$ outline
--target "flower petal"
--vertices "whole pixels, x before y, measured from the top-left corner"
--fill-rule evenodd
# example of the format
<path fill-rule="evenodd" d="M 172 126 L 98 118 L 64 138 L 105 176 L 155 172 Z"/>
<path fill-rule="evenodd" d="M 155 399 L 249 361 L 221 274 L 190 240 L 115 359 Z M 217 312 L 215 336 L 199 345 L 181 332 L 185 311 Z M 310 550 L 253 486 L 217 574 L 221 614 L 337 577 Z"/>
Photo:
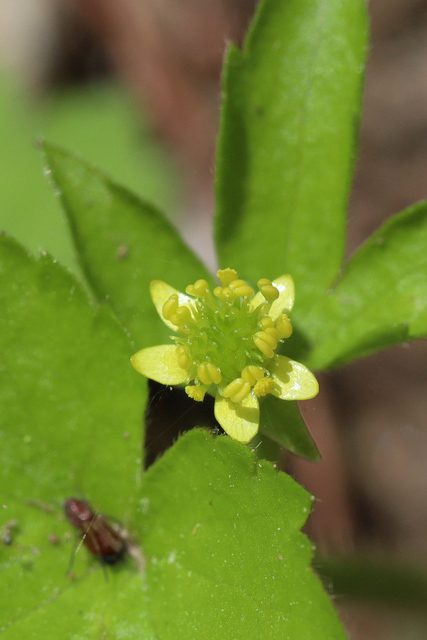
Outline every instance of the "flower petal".
<path fill-rule="evenodd" d="M 293 278 L 289 275 L 282 275 L 271 283 L 279 290 L 279 296 L 272 304 L 268 314 L 273 320 L 276 320 L 282 312 L 290 312 L 294 304 L 295 292 Z M 260 291 L 251 299 L 249 306 L 251 312 L 266 300 Z"/>
<path fill-rule="evenodd" d="M 314 375 L 303 365 L 284 356 L 277 355 L 269 369 L 273 379 L 276 384 L 275 388 L 270 394 L 285 400 L 300 400 L 312 398 L 317 395 L 319 388 L 318 383 Z"/>
<path fill-rule="evenodd" d="M 174 294 L 178 295 L 179 304 L 185 304 L 191 307 L 194 305 L 194 300 L 188 295 L 177 290 L 173 287 L 163 281 L 155 280 L 150 283 L 150 293 L 155 307 L 162 321 L 170 328 L 174 331 L 177 331 L 177 326 L 164 318 L 162 312 L 163 306 L 170 296 Z"/>
<path fill-rule="evenodd" d="M 271 282 L 279 291 L 279 296 L 272 304 L 268 315 L 275 321 L 282 312 L 290 312 L 293 306 L 295 297 L 295 291 L 293 278 L 289 275 L 284 275 Z"/>
<path fill-rule="evenodd" d="M 214 412 L 217 420 L 221 426 L 231 438 L 243 443 L 249 442 L 256 434 L 259 428 L 259 402 L 255 395 L 251 393 L 239 403 L 235 403 L 217 393 L 215 400 L 215 405 Z"/>
<path fill-rule="evenodd" d="M 138 352 L 131 358 L 131 362 L 134 368 L 145 376 L 162 384 L 169 385 L 174 385 L 189 382 L 188 372 L 179 366 L 177 358 L 175 345 L 161 345 L 143 349 Z"/>

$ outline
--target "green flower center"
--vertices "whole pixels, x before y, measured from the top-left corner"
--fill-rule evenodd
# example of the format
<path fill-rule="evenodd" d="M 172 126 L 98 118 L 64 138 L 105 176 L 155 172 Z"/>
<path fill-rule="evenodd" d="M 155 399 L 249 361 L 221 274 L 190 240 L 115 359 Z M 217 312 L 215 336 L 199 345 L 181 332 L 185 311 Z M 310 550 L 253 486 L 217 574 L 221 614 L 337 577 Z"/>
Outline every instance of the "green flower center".
<path fill-rule="evenodd" d="M 195 299 L 189 303 L 180 303 L 177 294 L 170 296 L 163 306 L 162 312 L 164 319 L 175 325 L 180 336 L 175 338 L 177 346 L 176 351 L 179 365 L 188 372 L 188 379 L 195 384 L 186 387 L 187 394 L 200 401 L 210 386 L 216 385 L 222 395 L 240 403 L 252 390 L 259 396 L 265 395 L 272 390 L 274 383 L 270 376 L 268 365 L 274 357 L 278 343 L 291 335 L 292 327 L 286 314 L 280 314 L 275 323 L 269 315 L 271 305 L 279 296 L 279 291 L 268 279 L 258 280 L 259 293 L 254 300 L 254 291 L 245 281 L 238 279 L 236 271 L 229 269 L 217 272 L 222 285 L 211 291 L 206 280 L 200 280 L 186 288 L 186 292 Z"/>

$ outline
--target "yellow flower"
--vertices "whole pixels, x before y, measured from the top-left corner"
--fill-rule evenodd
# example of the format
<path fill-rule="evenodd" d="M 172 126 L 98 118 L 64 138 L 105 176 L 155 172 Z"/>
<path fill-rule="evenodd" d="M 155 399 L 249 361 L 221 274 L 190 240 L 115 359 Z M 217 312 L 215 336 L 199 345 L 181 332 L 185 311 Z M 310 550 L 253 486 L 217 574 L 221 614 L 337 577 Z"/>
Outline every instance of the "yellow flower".
<path fill-rule="evenodd" d="M 257 293 L 231 269 L 223 269 L 217 275 L 222 284 L 211 292 L 206 280 L 200 280 L 186 288 L 186 295 L 162 281 L 152 281 L 150 290 L 153 302 L 163 322 L 178 335 L 172 338 L 175 344 L 163 345 L 142 349 L 131 358 L 135 369 L 147 377 L 165 385 L 186 385 L 185 390 L 193 400 L 202 401 L 207 391 L 215 397 L 215 417 L 229 436 L 243 443 L 249 442 L 258 432 L 260 411 L 259 398 L 271 394 L 284 400 L 300 400 L 314 397 L 318 392 L 318 381 L 305 366 L 275 352 L 278 344 L 291 336 L 292 328 L 288 315 L 294 303 L 294 284 L 291 276 L 284 275 L 272 282 L 266 279 L 259 280 Z"/>

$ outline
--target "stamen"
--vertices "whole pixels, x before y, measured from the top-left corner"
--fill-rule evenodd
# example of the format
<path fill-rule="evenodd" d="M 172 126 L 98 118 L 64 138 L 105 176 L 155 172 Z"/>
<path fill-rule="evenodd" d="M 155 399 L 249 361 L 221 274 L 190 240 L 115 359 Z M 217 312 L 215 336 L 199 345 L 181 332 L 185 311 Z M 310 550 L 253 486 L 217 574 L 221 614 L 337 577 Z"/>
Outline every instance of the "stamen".
<path fill-rule="evenodd" d="M 254 297 L 254 291 L 244 280 L 236 279 L 229 284 L 229 288 L 239 297 Z"/>
<path fill-rule="evenodd" d="M 192 318 L 190 309 L 186 305 L 178 306 L 178 307 L 175 313 L 170 317 L 170 321 L 177 326 L 181 327 L 187 323 Z"/>
<path fill-rule="evenodd" d="M 262 329 L 268 329 L 266 328 L 274 327 L 274 323 L 272 319 L 268 316 L 264 316 L 260 321 L 259 324 L 260 325 Z"/>
<path fill-rule="evenodd" d="M 208 284 L 205 279 L 198 280 L 192 285 L 187 286 L 185 291 L 190 295 L 204 299 L 210 293 Z"/>
<path fill-rule="evenodd" d="M 257 337 L 263 341 L 268 344 L 273 351 L 276 349 L 277 345 L 277 339 L 267 331 L 260 331 L 255 334 L 254 339 Z"/>
<path fill-rule="evenodd" d="M 177 346 L 176 350 L 178 361 L 179 366 L 184 369 L 188 369 L 190 368 L 192 364 L 192 360 L 190 355 L 187 351 L 184 346 Z"/>
<path fill-rule="evenodd" d="M 268 327 L 266 328 L 265 328 L 264 332 L 268 334 L 272 337 L 273 337 L 276 342 L 276 347 L 277 345 L 277 343 L 280 338 L 279 331 L 274 327 Z"/>
<path fill-rule="evenodd" d="M 274 356 L 274 351 L 271 347 L 261 336 L 264 332 L 258 332 L 258 333 L 254 335 L 253 340 L 254 343 L 259 350 L 268 358 L 273 358 Z"/>
<path fill-rule="evenodd" d="M 214 295 L 219 298 L 222 302 L 225 302 L 230 303 L 234 301 L 236 297 L 236 293 L 232 291 L 229 287 L 217 287 L 214 291 Z"/>
<path fill-rule="evenodd" d="M 220 369 L 217 367 L 212 363 L 208 363 L 207 369 L 208 369 L 210 377 L 211 377 L 212 383 L 217 384 L 219 384 L 222 380 L 222 375 Z"/>
<path fill-rule="evenodd" d="M 279 296 L 279 292 L 277 288 L 272 284 L 270 280 L 264 278 L 259 280 L 257 284 L 259 289 L 266 300 L 270 303 L 274 302 Z"/>
<path fill-rule="evenodd" d="M 254 392 L 257 397 L 262 397 L 272 392 L 275 382 L 269 377 L 263 377 L 256 383 L 253 389 Z"/>
<path fill-rule="evenodd" d="M 201 382 L 206 385 L 217 384 L 221 383 L 222 377 L 221 372 L 219 368 L 215 367 L 212 362 L 203 362 L 198 366 L 197 373 L 198 377 Z"/>
<path fill-rule="evenodd" d="M 237 403 L 242 401 L 249 394 L 251 389 L 251 385 L 246 381 L 241 378 L 237 378 L 227 385 L 223 391 L 223 396 L 230 398 L 231 401 Z"/>
<path fill-rule="evenodd" d="M 255 365 L 248 365 L 242 370 L 241 375 L 242 379 L 248 382 L 252 386 L 260 379 L 264 376 L 263 370 L 259 367 Z"/>
<path fill-rule="evenodd" d="M 189 385 L 185 387 L 185 391 L 189 397 L 196 401 L 200 402 L 203 401 L 204 397 L 206 393 L 207 389 L 205 386 L 199 385 Z"/>
<path fill-rule="evenodd" d="M 171 321 L 171 316 L 175 313 L 179 306 L 178 301 L 178 294 L 173 294 L 167 299 L 162 308 L 162 315 L 166 320 Z"/>
<path fill-rule="evenodd" d="M 217 275 L 223 286 L 223 287 L 227 287 L 232 281 L 237 279 L 238 275 L 236 271 L 233 269 L 227 268 L 222 270 L 218 270 Z"/>
<path fill-rule="evenodd" d="M 276 322 L 276 328 L 278 332 L 281 339 L 285 339 L 290 337 L 292 333 L 293 329 L 290 320 L 287 315 L 288 314 L 282 313 L 278 318 Z"/>

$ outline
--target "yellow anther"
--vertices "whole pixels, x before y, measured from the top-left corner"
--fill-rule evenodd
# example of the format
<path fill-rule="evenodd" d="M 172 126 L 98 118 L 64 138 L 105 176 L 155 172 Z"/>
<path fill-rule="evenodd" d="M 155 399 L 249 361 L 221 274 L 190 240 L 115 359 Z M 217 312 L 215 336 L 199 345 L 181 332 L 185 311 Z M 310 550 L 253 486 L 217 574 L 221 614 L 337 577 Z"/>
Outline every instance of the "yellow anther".
<path fill-rule="evenodd" d="M 231 401 L 237 403 L 242 401 L 249 394 L 251 389 L 251 385 L 246 381 L 241 378 L 237 378 L 227 385 L 223 391 L 223 396 L 230 398 Z"/>
<path fill-rule="evenodd" d="M 252 386 L 260 379 L 264 376 L 263 370 L 259 367 L 255 365 L 248 365 L 242 370 L 241 375 L 242 379 L 248 382 Z"/>
<path fill-rule="evenodd" d="M 236 297 L 236 293 L 232 291 L 229 287 L 219 287 L 215 288 L 214 293 L 216 297 L 223 302 L 232 302 Z"/>
<path fill-rule="evenodd" d="M 229 288 L 234 292 L 237 297 L 254 297 L 254 291 L 244 280 L 236 279 L 229 284 Z"/>
<path fill-rule="evenodd" d="M 220 369 L 211 363 L 206 361 L 201 363 L 198 367 L 197 372 L 199 380 L 205 385 L 218 384 L 222 381 L 222 377 Z"/>
<path fill-rule="evenodd" d="M 221 383 L 222 377 L 221 370 L 212 363 L 208 363 L 207 366 L 207 370 L 210 376 L 212 383 L 217 384 Z"/>
<path fill-rule="evenodd" d="M 259 289 L 266 300 L 271 303 L 275 301 L 279 296 L 279 292 L 277 288 L 272 284 L 270 280 L 264 278 L 259 280 L 257 284 Z"/>
<path fill-rule="evenodd" d="M 291 336 L 293 329 L 290 321 L 287 315 L 283 313 L 278 318 L 276 322 L 276 328 L 278 332 L 281 339 L 289 338 Z"/>
<path fill-rule="evenodd" d="M 209 293 L 209 285 L 205 279 L 198 280 L 192 285 L 187 286 L 186 291 L 187 293 L 196 297 L 203 298 Z"/>
<path fill-rule="evenodd" d="M 253 336 L 253 341 L 257 348 L 268 358 L 273 358 L 274 356 L 274 351 L 270 345 L 270 344 L 265 341 L 261 336 L 264 332 L 259 332 Z"/>
<path fill-rule="evenodd" d="M 270 335 L 276 341 L 276 345 L 277 347 L 277 342 L 280 338 L 279 332 L 274 326 L 272 327 L 268 327 L 264 329 L 264 332 Z"/>
<path fill-rule="evenodd" d="M 233 302 L 233 301 L 236 297 L 236 293 L 232 291 L 229 287 L 217 287 L 214 291 L 215 296 L 219 298 L 222 302 Z"/>
<path fill-rule="evenodd" d="M 175 312 L 169 319 L 172 323 L 179 327 L 185 325 L 192 317 L 190 309 L 187 306 L 183 305 L 177 308 Z"/>
<path fill-rule="evenodd" d="M 240 279 L 236 279 L 232 281 L 231 281 L 228 286 L 233 290 L 247 285 L 247 284 L 244 280 Z"/>
<path fill-rule="evenodd" d="M 203 362 L 198 366 L 197 373 L 199 379 L 202 383 L 206 385 L 210 385 L 212 382 L 209 374 L 207 368 L 207 362 Z"/>
<path fill-rule="evenodd" d="M 271 349 L 275 350 L 277 346 L 277 339 L 266 330 L 267 331 L 260 331 L 255 334 L 255 337 L 257 337 L 262 340 L 269 345 Z"/>
<path fill-rule="evenodd" d="M 266 316 L 261 319 L 259 323 L 262 329 L 266 329 L 272 327 L 274 327 L 274 323 L 272 319 L 268 316 Z"/>
<path fill-rule="evenodd" d="M 189 385 L 185 387 L 185 390 L 188 396 L 194 400 L 199 402 L 203 401 L 206 392 L 206 388 L 204 386 L 198 385 Z"/>
<path fill-rule="evenodd" d="M 236 290 L 235 291 L 237 295 L 237 296 L 242 297 L 251 298 L 253 297 L 255 293 L 253 289 L 248 285 L 244 286 L 246 287 L 241 287 Z"/>
<path fill-rule="evenodd" d="M 216 273 L 221 282 L 223 286 L 223 287 L 227 287 L 232 281 L 237 279 L 238 275 L 236 271 L 234 269 L 226 268 L 227 269 L 220 270 Z"/>
<path fill-rule="evenodd" d="M 178 301 L 178 294 L 173 294 L 167 299 L 162 308 L 162 314 L 165 319 L 170 321 L 173 314 L 175 314 L 179 306 Z"/>
<path fill-rule="evenodd" d="M 183 346 L 179 346 L 176 348 L 176 352 L 179 366 L 184 369 L 189 369 L 192 364 L 192 360 L 190 355 L 187 351 Z"/>
<path fill-rule="evenodd" d="M 263 377 L 256 383 L 253 389 L 254 392 L 257 397 L 262 397 L 272 392 L 275 382 L 269 377 Z"/>

